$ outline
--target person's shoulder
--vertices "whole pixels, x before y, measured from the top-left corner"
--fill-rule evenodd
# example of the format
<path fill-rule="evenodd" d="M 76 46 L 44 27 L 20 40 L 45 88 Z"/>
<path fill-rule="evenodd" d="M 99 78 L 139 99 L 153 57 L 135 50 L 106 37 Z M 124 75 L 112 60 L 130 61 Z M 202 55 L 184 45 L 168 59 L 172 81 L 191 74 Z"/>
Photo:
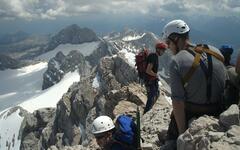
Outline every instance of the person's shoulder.
<path fill-rule="evenodd" d="M 173 56 L 173 60 L 177 61 L 177 62 L 186 60 L 191 59 L 192 59 L 193 55 L 192 55 L 186 50 L 182 50 L 178 52 L 175 56 L 174 58 Z"/>

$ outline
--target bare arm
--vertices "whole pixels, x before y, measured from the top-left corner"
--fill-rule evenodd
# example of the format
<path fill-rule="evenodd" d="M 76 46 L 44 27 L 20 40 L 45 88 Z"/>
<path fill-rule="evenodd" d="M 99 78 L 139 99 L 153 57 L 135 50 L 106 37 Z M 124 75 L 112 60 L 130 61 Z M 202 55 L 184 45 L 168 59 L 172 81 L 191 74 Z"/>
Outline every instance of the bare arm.
<path fill-rule="evenodd" d="M 177 125 L 179 133 L 179 135 L 183 133 L 184 131 L 185 133 L 186 128 L 185 121 L 186 123 L 185 117 L 185 113 L 184 109 L 185 105 L 183 101 L 176 100 L 172 100 L 173 111 L 174 115 Z"/>
<path fill-rule="evenodd" d="M 150 62 L 147 66 L 146 73 L 152 76 L 155 76 L 156 78 L 157 74 L 153 72 L 152 67 L 153 69 L 153 64 L 151 63 Z"/>

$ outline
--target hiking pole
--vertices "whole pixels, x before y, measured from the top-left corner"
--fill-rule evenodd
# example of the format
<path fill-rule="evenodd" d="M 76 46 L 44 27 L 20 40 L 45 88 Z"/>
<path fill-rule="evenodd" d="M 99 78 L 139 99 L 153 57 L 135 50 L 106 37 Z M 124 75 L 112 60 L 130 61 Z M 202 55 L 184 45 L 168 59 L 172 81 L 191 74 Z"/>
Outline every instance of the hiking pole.
<path fill-rule="evenodd" d="M 139 106 L 137 106 L 137 111 L 136 115 L 137 121 L 137 150 L 141 150 L 141 136 L 140 121 L 140 113 Z"/>

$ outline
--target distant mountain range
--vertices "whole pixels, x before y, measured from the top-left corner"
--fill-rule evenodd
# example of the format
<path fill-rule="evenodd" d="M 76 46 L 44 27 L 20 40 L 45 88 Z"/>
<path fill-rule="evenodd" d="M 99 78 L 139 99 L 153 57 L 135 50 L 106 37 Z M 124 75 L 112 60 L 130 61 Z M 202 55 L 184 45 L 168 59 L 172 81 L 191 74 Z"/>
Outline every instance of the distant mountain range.
<path fill-rule="evenodd" d="M 21 41 L 27 38 L 28 36 L 29 38 L 29 34 L 22 31 L 17 31 L 17 32 L 4 35 L 3 34 L 0 38 L 0 44 L 9 44 Z"/>

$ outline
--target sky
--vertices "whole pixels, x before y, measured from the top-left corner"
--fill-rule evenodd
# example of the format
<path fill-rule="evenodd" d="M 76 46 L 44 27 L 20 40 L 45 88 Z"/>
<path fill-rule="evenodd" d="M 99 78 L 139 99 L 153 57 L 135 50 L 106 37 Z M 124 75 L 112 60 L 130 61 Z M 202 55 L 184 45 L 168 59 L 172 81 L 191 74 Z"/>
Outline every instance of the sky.
<path fill-rule="evenodd" d="M 142 20 L 160 22 L 170 18 L 181 17 L 179 18 L 201 19 L 196 17 L 201 15 L 207 18 L 212 17 L 236 17 L 240 16 L 240 0 L 196 0 L 192 1 L 186 0 L 112 0 L 36 0 L 0 0 L 0 24 L 1 26 L 0 33 L 13 30 L 29 30 L 29 32 L 47 32 L 57 30 L 69 24 L 76 23 L 85 26 L 89 26 L 95 28 L 100 31 L 101 27 L 104 32 L 104 26 L 110 28 L 109 30 L 114 30 L 124 26 L 128 26 L 145 23 Z"/>
<path fill-rule="evenodd" d="M 22 31 L 33 34 L 55 34 L 65 27 L 72 24 L 76 24 L 82 27 L 87 27 L 93 30 L 100 36 L 113 31 L 121 31 L 125 28 L 133 28 L 139 30 L 151 31 L 158 35 L 161 34 L 163 26 L 168 22 L 174 19 L 182 19 L 188 23 L 194 36 L 194 39 L 200 39 L 203 37 L 208 37 L 213 44 L 229 43 L 238 47 L 240 47 L 239 41 L 240 11 L 240 0 L 156 0 L 83 0 L 4 0 L 0 0 L 0 36 L 9 33 L 13 33 L 18 31 Z"/>

